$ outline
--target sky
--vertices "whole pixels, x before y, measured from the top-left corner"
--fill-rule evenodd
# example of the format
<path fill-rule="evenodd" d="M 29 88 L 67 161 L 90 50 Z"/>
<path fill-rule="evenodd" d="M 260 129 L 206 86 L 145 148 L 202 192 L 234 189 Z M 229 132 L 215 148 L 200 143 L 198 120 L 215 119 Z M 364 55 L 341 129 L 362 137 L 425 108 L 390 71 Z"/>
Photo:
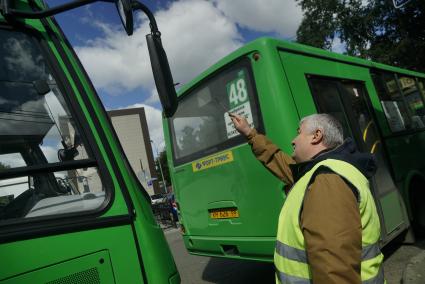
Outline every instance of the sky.
<path fill-rule="evenodd" d="M 259 37 L 266 36 L 288 40 L 296 40 L 296 31 L 302 19 L 302 11 L 294 0 L 209 0 L 179 0 L 175 1 L 157 0 L 141 1 L 152 10 L 162 35 L 162 41 L 167 54 L 174 80 L 183 85 L 223 57 L 247 43 Z M 88 73 L 101 99 L 107 110 L 140 107 L 145 108 L 150 135 L 160 152 L 164 147 L 164 142 L 161 118 L 161 107 L 154 83 L 145 38 L 149 32 L 148 19 L 140 12 L 135 12 L 134 16 L 135 26 L 133 35 L 129 37 L 122 26 L 116 9 L 115 4 L 98 2 L 56 15 L 55 18 L 68 38 Z M 46 0 L 50 7 L 69 2 L 62 0 Z"/>

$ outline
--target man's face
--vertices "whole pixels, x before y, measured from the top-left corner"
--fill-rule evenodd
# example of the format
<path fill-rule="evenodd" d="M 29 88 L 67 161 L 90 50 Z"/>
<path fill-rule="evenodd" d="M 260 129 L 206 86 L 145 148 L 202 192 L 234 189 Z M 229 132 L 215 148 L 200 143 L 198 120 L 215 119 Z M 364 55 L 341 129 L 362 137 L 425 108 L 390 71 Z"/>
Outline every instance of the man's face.
<path fill-rule="evenodd" d="M 312 143 L 314 138 L 314 133 L 309 133 L 306 131 L 304 123 L 303 123 L 298 130 L 298 135 L 294 138 L 292 142 L 293 148 L 293 152 L 292 156 L 294 160 L 298 163 L 306 161 L 310 159 L 311 159 L 312 145 L 313 147 Z"/>

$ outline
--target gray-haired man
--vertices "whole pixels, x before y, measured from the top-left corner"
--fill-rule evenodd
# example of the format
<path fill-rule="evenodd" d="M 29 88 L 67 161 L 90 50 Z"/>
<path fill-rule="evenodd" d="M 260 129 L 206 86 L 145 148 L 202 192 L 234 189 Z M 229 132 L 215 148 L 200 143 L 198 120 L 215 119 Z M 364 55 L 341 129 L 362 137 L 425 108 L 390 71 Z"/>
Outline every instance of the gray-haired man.
<path fill-rule="evenodd" d="M 276 176 L 292 188 L 288 194 L 279 217 L 276 247 L 274 258 L 277 283 L 384 283 L 382 267 L 383 256 L 379 249 L 380 226 L 379 219 L 370 190 L 368 179 L 377 171 L 373 157 L 369 154 L 359 153 L 351 139 L 343 140 L 342 127 L 336 119 L 326 114 L 316 114 L 303 118 L 300 123 L 298 134 L 292 141 L 294 151 L 292 157 L 284 153 L 263 135 L 257 133 L 255 129 L 251 129 L 247 121 L 241 116 L 230 114 L 236 129 L 247 138 L 257 159 Z"/>

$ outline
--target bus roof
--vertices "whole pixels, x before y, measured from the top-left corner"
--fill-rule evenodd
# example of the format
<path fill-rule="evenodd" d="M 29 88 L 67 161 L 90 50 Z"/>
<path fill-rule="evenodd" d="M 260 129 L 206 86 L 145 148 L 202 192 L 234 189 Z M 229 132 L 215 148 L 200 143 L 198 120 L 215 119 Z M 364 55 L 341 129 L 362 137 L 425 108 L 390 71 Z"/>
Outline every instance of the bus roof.
<path fill-rule="evenodd" d="M 425 74 L 409 70 L 367 60 L 356 57 L 341 54 L 301 44 L 267 37 L 261 37 L 245 45 L 226 56 L 197 76 L 189 82 L 183 85 L 178 92 L 178 97 L 193 87 L 199 82 L 229 63 L 244 55 L 249 54 L 255 51 L 276 50 L 282 50 L 319 58 L 335 61 L 338 61 L 342 63 L 351 64 L 364 67 L 384 70 L 397 73 L 425 78 Z"/>

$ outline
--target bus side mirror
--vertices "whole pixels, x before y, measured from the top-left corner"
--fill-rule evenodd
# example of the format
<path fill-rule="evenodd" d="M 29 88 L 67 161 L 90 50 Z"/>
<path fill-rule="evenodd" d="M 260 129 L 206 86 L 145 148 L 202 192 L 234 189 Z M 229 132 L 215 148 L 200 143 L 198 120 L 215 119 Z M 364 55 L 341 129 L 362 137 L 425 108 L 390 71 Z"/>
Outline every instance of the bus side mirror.
<path fill-rule="evenodd" d="M 122 23 L 128 35 L 133 34 L 133 11 L 142 10 L 148 16 L 150 23 L 151 33 L 146 36 L 147 42 L 155 83 L 164 112 L 166 117 L 171 117 L 175 112 L 177 108 L 177 97 L 172 76 L 168 62 L 167 57 L 162 45 L 159 31 L 154 16 L 147 6 L 136 0 L 76 0 L 51 8 L 40 11 L 30 11 L 14 9 L 11 4 L 15 2 L 11 0 L 0 0 L 0 11 L 6 18 L 10 17 L 14 17 L 34 19 L 39 19 L 47 17 L 82 6 L 88 4 L 99 1 L 104 2 L 115 2 Z"/>
<path fill-rule="evenodd" d="M 116 2 L 116 6 L 122 23 L 124 27 L 124 28 L 129 36 L 133 34 L 133 11 L 132 7 L 131 0 L 117 0 Z"/>
<path fill-rule="evenodd" d="M 154 33 L 146 35 L 147 44 L 149 52 L 152 69 L 154 77 L 155 83 L 162 106 L 166 117 L 171 117 L 175 112 L 177 108 L 177 95 L 175 90 L 172 76 L 168 62 L 167 57 L 162 45 L 159 33 Z"/>

